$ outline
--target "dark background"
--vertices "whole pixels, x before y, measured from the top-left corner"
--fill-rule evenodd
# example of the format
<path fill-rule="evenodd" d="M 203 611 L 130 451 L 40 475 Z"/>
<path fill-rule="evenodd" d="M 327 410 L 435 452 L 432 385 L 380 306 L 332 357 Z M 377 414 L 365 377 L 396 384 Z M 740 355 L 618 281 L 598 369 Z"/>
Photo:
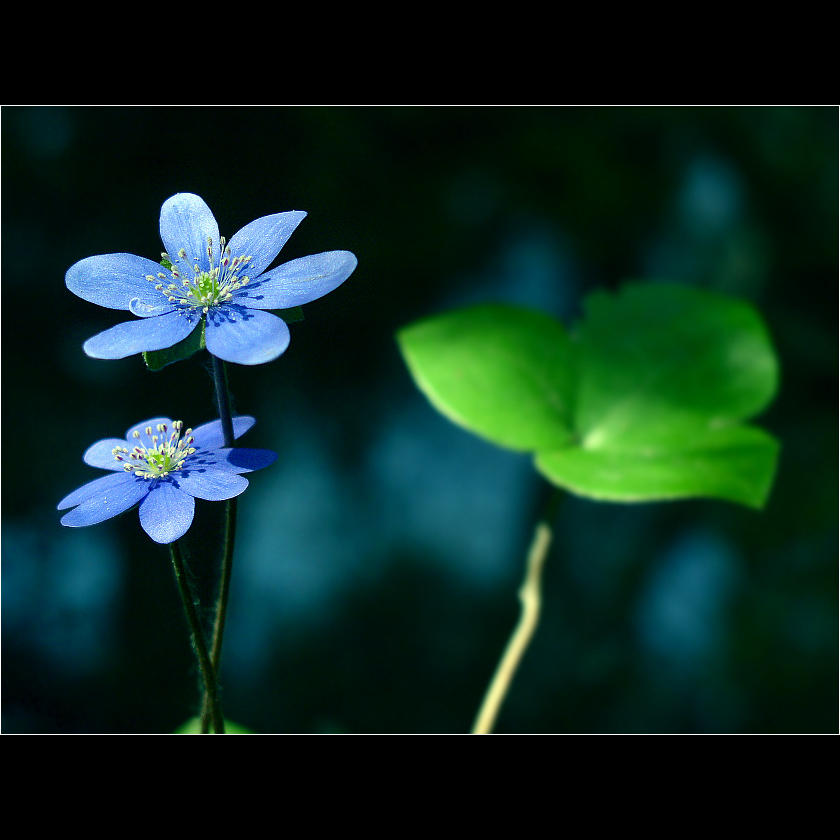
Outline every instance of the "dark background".
<path fill-rule="evenodd" d="M 332 249 L 353 250 L 360 266 L 340 289 L 307 307 L 286 354 L 268 365 L 230 370 L 237 411 L 259 420 L 241 444 L 278 450 L 279 462 L 254 476 L 240 503 L 240 527 L 222 682 L 226 716 L 253 731 L 267 733 L 466 733 L 518 612 L 516 596 L 541 488 L 527 457 L 497 449 L 444 421 L 415 389 L 396 350 L 394 331 L 412 320 L 467 302 L 506 299 L 574 319 L 586 292 L 642 277 L 697 284 L 750 300 L 765 316 L 781 359 L 781 391 L 759 423 L 782 439 L 782 454 L 773 495 L 762 513 L 712 500 L 624 507 L 567 498 L 546 572 L 544 618 L 499 720 L 498 732 L 513 733 L 812 733 L 837 732 L 837 350 L 838 116 L 836 108 L 357 108 L 353 107 L 175 108 L 2 107 L 2 459 L 3 731 L 7 733 L 168 733 L 196 712 L 197 678 L 167 550 L 145 537 L 135 511 L 88 529 L 60 527 L 57 500 L 98 474 L 80 461 L 86 447 L 146 417 L 166 414 L 194 426 L 215 417 L 205 356 L 150 374 L 140 359 L 91 361 L 81 351 L 82 340 L 129 316 L 78 300 L 63 284 L 65 270 L 82 257 L 121 250 L 157 259 L 159 206 L 174 192 L 195 192 L 207 201 L 227 237 L 258 216 L 297 208 L 309 213 L 280 256 L 284 260 Z M 219 506 L 202 503 L 187 539 L 191 569 L 205 578 Z"/>

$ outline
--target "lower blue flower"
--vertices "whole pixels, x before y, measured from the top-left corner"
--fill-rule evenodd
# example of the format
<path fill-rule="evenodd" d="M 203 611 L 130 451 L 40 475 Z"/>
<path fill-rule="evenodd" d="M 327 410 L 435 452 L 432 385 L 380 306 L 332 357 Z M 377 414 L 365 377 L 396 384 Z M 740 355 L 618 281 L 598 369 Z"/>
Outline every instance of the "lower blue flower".
<path fill-rule="evenodd" d="M 140 525 L 154 541 L 163 544 L 171 543 L 185 534 L 193 521 L 195 498 L 213 501 L 226 500 L 242 494 L 249 482 L 242 474 L 266 467 L 278 458 L 273 451 L 261 449 L 225 448 L 221 421 L 216 420 L 193 429 L 184 430 L 182 422 L 160 416 L 132 426 L 124 439 L 110 438 L 98 441 L 85 452 L 83 459 L 89 465 L 114 472 L 84 485 L 65 497 L 57 506 L 58 510 L 74 508 L 62 517 L 61 524 L 70 527 L 90 526 L 116 516 L 139 504 Z M 255 419 L 249 415 L 233 418 L 234 437 L 238 438 L 254 425 Z"/>

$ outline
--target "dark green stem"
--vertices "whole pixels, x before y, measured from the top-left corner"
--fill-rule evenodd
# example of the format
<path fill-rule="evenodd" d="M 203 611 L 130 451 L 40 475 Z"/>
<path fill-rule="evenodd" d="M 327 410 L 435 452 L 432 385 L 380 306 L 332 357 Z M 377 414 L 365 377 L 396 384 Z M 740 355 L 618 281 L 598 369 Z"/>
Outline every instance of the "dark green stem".
<path fill-rule="evenodd" d="M 215 674 L 219 673 L 233 562 L 233 552 L 236 527 L 237 499 L 233 498 L 226 501 L 224 538 L 218 598 L 212 638 L 211 661 Z M 226 367 L 224 361 L 211 355 L 216 392 L 217 405 L 222 427 L 225 447 L 232 447 L 235 441 Z M 204 734 L 209 731 L 211 715 L 210 697 L 205 693 L 201 717 L 201 730 Z"/>
<path fill-rule="evenodd" d="M 219 673 L 231 578 L 236 521 L 237 501 L 236 498 L 226 501 L 224 551 L 222 561 L 219 594 L 213 631 L 211 654 L 211 661 L 215 674 Z M 206 694 L 202 712 L 202 731 L 209 726 L 209 699 Z"/>
<path fill-rule="evenodd" d="M 211 355 L 216 394 L 217 407 L 222 426 L 225 447 L 233 447 L 235 442 L 227 374 L 225 362 L 217 357 Z"/>
<path fill-rule="evenodd" d="M 179 544 L 176 541 L 170 544 L 170 551 L 177 583 L 191 633 L 193 646 L 197 657 L 205 689 L 204 702 L 208 712 L 208 717 L 216 734 L 225 734 L 224 720 L 218 703 L 218 688 L 214 669 L 209 656 L 202 628 L 194 602 L 192 592 L 188 582 Z"/>

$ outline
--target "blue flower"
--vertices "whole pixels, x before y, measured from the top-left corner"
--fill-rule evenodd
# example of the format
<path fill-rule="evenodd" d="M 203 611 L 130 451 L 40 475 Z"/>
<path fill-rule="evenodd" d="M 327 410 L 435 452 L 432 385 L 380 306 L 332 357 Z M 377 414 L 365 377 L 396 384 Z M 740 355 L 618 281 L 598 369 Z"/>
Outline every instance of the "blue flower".
<path fill-rule="evenodd" d="M 112 518 L 138 504 L 141 525 L 151 538 L 161 544 L 171 543 L 185 534 L 193 521 L 195 498 L 216 501 L 230 499 L 242 493 L 248 487 L 248 480 L 241 475 L 269 465 L 278 457 L 271 450 L 224 448 L 221 421 L 216 420 L 182 433 L 183 423 L 162 416 L 139 423 L 129 429 L 125 439 L 109 438 L 95 443 L 84 453 L 83 460 L 88 464 L 115 473 L 91 481 L 68 495 L 57 506 L 58 510 L 75 508 L 61 518 L 61 524 L 71 527 L 89 526 Z M 249 416 L 233 417 L 234 436 L 238 438 L 254 425 L 255 419 Z"/>
<path fill-rule="evenodd" d="M 105 307 L 130 311 L 141 319 L 123 323 L 90 338 L 83 346 L 89 356 L 101 359 L 117 359 L 142 352 L 168 348 L 187 337 L 204 318 L 207 351 L 225 361 L 249 365 L 271 361 L 283 353 L 291 340 L 288 327 L 282 319 L 264 310 L 292 308 L 316 300 L 342 284 L 357 266 L 357 258 L 349 251 L 333 251 L 296 259 L 266 271 L 306 213 L 300 210 L 264 216 L 245 226 L 227 242 L 219 236 L 218 224 L 206 203 L 196 195 L 181 192 L 163 203 L 160 218 L 160 235 L 166 251 L 162 256 L 171 267 L 132 254 L 118 253 L 85 258 L 72 266 L 65 276 L 66 285 L 76 296 Z"/>

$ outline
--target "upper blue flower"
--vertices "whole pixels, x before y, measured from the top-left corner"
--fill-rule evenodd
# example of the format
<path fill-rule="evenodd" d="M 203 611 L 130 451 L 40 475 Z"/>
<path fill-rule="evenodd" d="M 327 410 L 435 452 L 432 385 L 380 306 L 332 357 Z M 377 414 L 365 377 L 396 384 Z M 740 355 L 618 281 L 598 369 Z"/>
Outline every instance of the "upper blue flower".
<path fill-rule="evenodd" d="M 117 359 L 141 352 L 165 349 L 186 338 L 204 317 L 206 321 L 205 339 L 208 352 L 226 361 L 250 365 L 271 361 L 284 352 L 290 341 L 289 328 L 282 319 L 264 310 L 289 308 L 311 302 L 338 287 L 355 269 L 358 259 L 349 251 L 333 251 L 296 259 L 266 271 L 306 213 L 298 210 L 261 217 L 245 226 L 228 242 L 220 237 L 217 223 L 207 204 L 197 195 L 182 193 L 168 199 L 161 208 L 160 233 L 166 252 L 162 255 L 171 267 L 125 252 L 85 258 L 72 266 L 66 274 L 66 286 L 81 298 L 108 308 L 128 310 L 142 319 L 123 323 L 90 338 L 84 345 L 85 353 L 97 359 Z"/>
<path fill-rule="evenodd" d="M 56 506 L 59 510 L 75 508 L 61 518 L 61 524 L 71 527 L 89 526 L 109 519 L 140 503 L 139 512 L 141 525 L 153 540 L 161 544 L 171 543 L 185 534 L 193 521 L 195 498 L 216 501 L 229 499 L 243 493 L 249 482 L 242 474 L 270 465 L 278 457 L 272 450 L 225 448 L 221 420 L 216 420 L 182 433 L 183 423 L 162 416 L 139 423 L 129 429 L 125 439 L 111 438 L 94 443 L 82 457 L 87 464 L 116 473 L 89 482 L 68 495 Z M 234 436 L 238 438 L 254 425 L 255 419 L 249 416 L 233 417 Z"/>

